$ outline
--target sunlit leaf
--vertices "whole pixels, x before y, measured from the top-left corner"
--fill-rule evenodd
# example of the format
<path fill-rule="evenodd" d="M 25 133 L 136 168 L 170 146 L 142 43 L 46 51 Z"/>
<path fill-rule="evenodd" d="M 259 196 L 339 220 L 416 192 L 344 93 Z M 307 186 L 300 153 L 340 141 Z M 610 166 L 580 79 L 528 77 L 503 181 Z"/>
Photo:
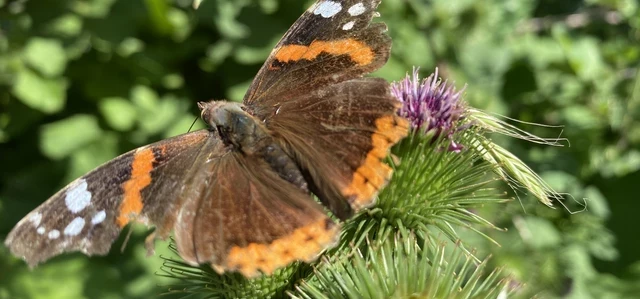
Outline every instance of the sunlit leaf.
<path fill-rule="evenodd" d="M 117 97 L 113 97 L 111 98 L 106 98 L 100 101 L 100 109 L 103 116 L 112 128 L 121 131 L 131 130 L 136 120 L 136 110 L 134 105 L 126 99 Z"/>
<path fill-rule="evenodd" d="M 67 61 L 66 55 L 63 47 L 60 41 L 52 39 L 36 38 L 31 38 L 27 44 L 25 50 L 25 58 L 28 64 L 45 76 L 52 77 L 59 75 L 64 71 Z"/>
<path fill-rule="evenodd" d="M 59 121 L 48 124 L 42 127 L 40 141 L 40 149 L 44 155 L 52 159 L 60 159 L 66 157 L 76 150 L 82 147 L 92 141 L 100 137 L 102 131 L 99 126 L 96 117 L 91 115 L 75 115 Z"/>
<path fill-rule="evenodd" d="M 45 113 L 52 113 L 60 111 L 64 106 L 66 99 L 67 80 L 63 78 L 45 78 L 28 69 L 22 69 L 17 75 L 16 81 L 13 87 L 13 92 L 19 100 L 30 107 Z"/>
<path fill-rule="evenodd" d="M 83 26 L 83 19 L 76 15 L 72 14 L 68 14 L 61 16 L 52 22 L 50 29 L 53 33 L 68 37 L 76 36 L 81 33 Z"/>

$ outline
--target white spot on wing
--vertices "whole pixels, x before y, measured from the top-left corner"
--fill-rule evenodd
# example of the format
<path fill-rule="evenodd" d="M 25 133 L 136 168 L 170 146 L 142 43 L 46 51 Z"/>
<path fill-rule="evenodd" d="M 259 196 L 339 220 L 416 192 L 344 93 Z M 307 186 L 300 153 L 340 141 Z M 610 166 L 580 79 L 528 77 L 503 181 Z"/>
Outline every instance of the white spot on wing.
<path fill-rule="evenodd" d="M 79 234 L 82 230 L 85 224 L 85 222 L 84 218 L 80 217 L 76 217 L 70 222 L 64 230 L 64 235 L 71 236 L 75 236 Z"/>
<path fill-rule="evenodd" d="M 103 222 L 106 217 L 106 212 L 103 210 L 102 210 L 98 212 L 92 217 L 91 223 L 94 225 L 98 224 L 102 222 Z"/>
<path fill-rule="evenodd" d="M 48 234 L 48 238 L 51 239 L 56 239 L 60 236 L 60 232 L 59 231 L 54 229 L 55 230 L 51 230 Z"/>
<path fill-rule="evenodd" d="M 313 14 L 318 15 L 320 15 L 325 18 L 329 18 L 332 17 L 341 11 L 342 7 L 341 4 L 336 2 L 327 0 L 328 1 L 323 1 L 317 4 L 313 10 Z"/>
<path fill-rule="evenodd" d="M 345 23 L 342 28 L 344 30 L 348 30 L 352 29 L 355 23 L 355 21 L 352 21 Z"/>
<path fill-rule="evenodd" d="M 87 183 L 84 179 L 80 179 L 78 183 L 74 186 L 69 189 L 66 194 L 65 201 L 67 207 L 71 212 L 76 213 L 80 212 L 89 205 L 91 198 L 91 194 L 87 189 Z"/>
<path fill-rule="evenodd" d="M 41 226 L 42 227 L 38 227 L 37 229 L 37 233 L 41 235 L 43 235 L 44 234 L 46 230 L 45 228 Z"/>
<path fill-rule="evenodd" d="M 29 219 L 29 221 L 35 226 L 33 227 L 38 227 L 42 219 L 42 214 L 38 212 L 36 212 L 36 213 L 32 215 Z"/>
<path fill-rule="evenodd" d="M 352 16 L 356 16 L 360 15 L 366 11 L 366 9 L 364 5 L 360 2 L 352 6 L 348 9 L 348 13 Z"/>

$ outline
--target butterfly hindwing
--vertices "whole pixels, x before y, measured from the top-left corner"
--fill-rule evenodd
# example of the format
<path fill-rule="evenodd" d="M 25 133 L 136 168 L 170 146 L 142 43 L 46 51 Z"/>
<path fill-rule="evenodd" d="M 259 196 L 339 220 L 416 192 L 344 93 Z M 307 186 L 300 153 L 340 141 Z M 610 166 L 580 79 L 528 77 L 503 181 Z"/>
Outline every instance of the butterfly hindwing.
<path fill-rule="evenodd" d="M 183 259 L 195 265 L 206 263 L 210 264 L 219 272 L 230 271 L 238 271 L 247 277 L 254 277 L 261 273 L 271 274 L 274 270 L 297 260 L 311 262 L 324 249 L 333 245 L 338 240 L 339 226 L 329 219 L 322 207 L 307 194 L 275 173 L 263 160 L 236 152 L 225 153 L 210 155 L 199 171 L 189 178 L 191 187 L 183 195 L 184 203 L 177 217 L 174 229 L 178 251 Z"/>
<path fill-rule="evenodd" d="M 161 141 L 126 153 L 106 163 L 80 178 L 72 182 L 22 219 L 7 236 L 5 243 L 14 255 L 22 257 L 31 267 L 63 252 L 80 251 L 88 255 L 106 255 L 124 226 L 134 220 L 150 225 L 162 226 L 166 216 L 173 209 L 177 209 L 174 195 L 180 190 L 181 174 L 191 171 L 197 152 L 201 150 L 201 145 L 210 135 L 210 131 L 202 130 Z M 148 204 L 151 199 L 154 204 Z"/>

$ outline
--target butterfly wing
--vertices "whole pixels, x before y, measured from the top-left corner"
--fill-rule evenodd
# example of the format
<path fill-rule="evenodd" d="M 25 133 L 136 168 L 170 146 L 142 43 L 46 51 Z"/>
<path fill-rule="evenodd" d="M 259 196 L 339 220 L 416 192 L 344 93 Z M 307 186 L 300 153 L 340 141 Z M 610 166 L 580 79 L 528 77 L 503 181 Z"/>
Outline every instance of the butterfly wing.
<path fill-rule="evenodd" d="M 277 113 L 265 119 L 265 123 L 285 144 L 303 170 L 309 173 L 312 183 L 312 191 L 340 218 L 349 217 L 350 211 L 344 206 L 345 198 L 353 210 L 357 211 L 373 204 L 378 191 L 384 187 L 391 176 L 392 169 L 382 161 L 388 154 L 390 148 L 408 134 L 409 125 L 407 120 L 395 114 L 401 103 L 390 94 L 389 85 L 385 80 L 378 78 L 359 78 L 328 86 L 286 102 L 282 102 Z"/>
<path fill-rule="evenodd" d="M 382 23 L 369 23 L 376 14 L 375 10 L 381 0 L 319 0 L 304 13 L 291 27 L 275 47 L 253 81 L 244 99 L 244 103 L 250 113 L 258 117 L 268 115 L 276 110 L 279 102 L 291 99 L 327 85 L 359 77 L 380 68 L 388 60 L 391 42 L 389 37 L 385 34 L 386 25 Z"/>
<path fill-rule="evenodd" d="M 218 272 L 239 271 L 249 278 L 262 273 L 269 273 L 295 260 L 312 261 L 323 250 L 336 243 L 339 233 L 339 226 L 332 222 L 324 212 L 323 208 L 299 188 L 283 179 L 258 157 L 246 156 L 223 143 L 216 131 L 202 130 L 158 142 L 121 155 L 71 183 L 22 219 L 9 234 L 5 242 L 13 254 L 23 258 L 31 267 L 63 252 L 80 251 L 87 255 L 106 254 L 124 226 L 133 221 L 155 226 L 157 237 L 164 238 L 173 230 L 181 257 L 192 264 L 210 263 Z"/>
<path fill-rule="evenodd" d="M 381 67 L 388 60 L 391 43 L 383 23 L 371 23 L 380 0 L 320 0 L 305 12 L 278 43 L 254 80 L 244 100 L 246 110 L 263 121 L 272 133 L 284 142 L 284 146 L 310 176 L 312 192 L 341 219 L 347 218 L 352 212 L 371 205 L 377 193 L 387 182 L 392 172 L 390 167 L 382 162 L 391 146 L 408 134 L 408 124 L 406 120 L 395 115 L 400 103 L 390 95 L 388 83 L 380 79 L 360 79 L 360 77 Z"/>
<path fill-rule="evenodd" d="M 274 270 L 297 260 L 309 262 L 315 259 L 321 251 L 335 244 L 339 235 L 339 226 L 330 220 L 321 206 L 299 188 L 283 179 L 262 159 L 237 152 L 222 152 L 207 156 L 205 165 L 189 179 L 192 187 L 184 193 L 185 203 L 177 217 L 174 230 L 178 250 L 182 258 L 192 264 L 210 263 L 217 272 L 238 271 L 247 277 L 254 277 L 262 273 L 271 274 Z"/>
<path fill-rule="evenodd" d="M 106 163 L 72 182 L 22 219 L 12 230 L 4 242 L 14 255 L 23 258 L 31 267 L 63 252 L 80 251 L 88 255 L 102 255 L 106 254 L 124 226 L 133 220 L 158 227 L 159 236 L 167 236 L 172 225 L 171 212 L 178 209 L 180 204 L 174 200 L 180 191 L 184 174 L 193 171 L 198 153 L 203 150 L 209 150 L 217 145 L 206 140 L 218 140 L 217 135 L 207 130 L 201 130 L 167 139 L 126 153 Z"/>

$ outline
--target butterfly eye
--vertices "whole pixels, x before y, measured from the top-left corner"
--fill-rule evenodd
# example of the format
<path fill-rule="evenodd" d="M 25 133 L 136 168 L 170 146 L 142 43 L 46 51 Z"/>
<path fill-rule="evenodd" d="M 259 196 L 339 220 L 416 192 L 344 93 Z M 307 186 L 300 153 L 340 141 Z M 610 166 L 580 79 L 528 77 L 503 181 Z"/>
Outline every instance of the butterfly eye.
<path fill-rule="evenodd" d="M 202 109 L 201 112 L 200 116 L 205 122 L 208 126 L 213 127 L 211 122 L 210 119 L 211 118 L 210 113 L 208 109 Z"/>

